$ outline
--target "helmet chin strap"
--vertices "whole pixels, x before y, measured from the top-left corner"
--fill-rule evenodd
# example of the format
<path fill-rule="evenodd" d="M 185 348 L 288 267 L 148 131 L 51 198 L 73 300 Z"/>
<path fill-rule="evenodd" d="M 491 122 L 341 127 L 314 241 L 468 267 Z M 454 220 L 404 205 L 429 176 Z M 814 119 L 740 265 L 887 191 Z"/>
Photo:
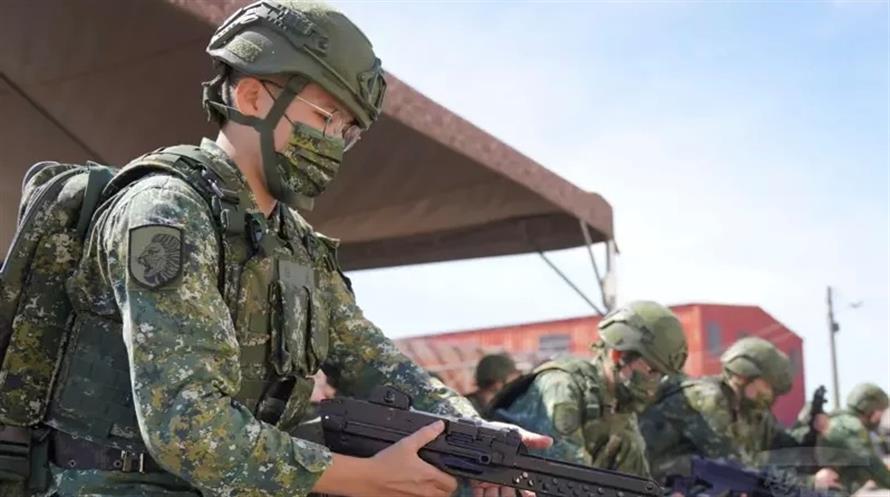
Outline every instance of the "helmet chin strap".
<path fill-rule="evenodd" d="M 311 210 L 314 206 L 314 199 L 292 192 L 286 188 L 277 168 L 278 160 L 274 144 L 274 130 L 287 108 L 294 99 L 297 93 L 294 86 L 303 80 L 300 76 L 292 76 L 283 87 L 282 91 L 275 99 L 265 118 L 244 115 L 235 108 L 211 100 L 206 103 L 222 114 L 228 119 L 255 129 L 259 133 L 261 157 L 263 168 L 264 182 L 274 198 L 290 206 L 305 210 Z"/>

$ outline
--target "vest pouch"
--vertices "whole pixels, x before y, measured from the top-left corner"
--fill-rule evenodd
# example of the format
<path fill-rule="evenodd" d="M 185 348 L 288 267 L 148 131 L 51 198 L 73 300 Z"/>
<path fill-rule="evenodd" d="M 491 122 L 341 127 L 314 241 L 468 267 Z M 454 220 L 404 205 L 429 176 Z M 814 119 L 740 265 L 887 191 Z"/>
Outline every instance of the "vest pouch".
<path fill-rule="evenodd" d="M 271 333 L 272 337 L 271 359 L 273 367 L 280 376 L 292 375 L 296 377 L 310 377 L 318 368 L 318 364 L 310 364 L 309 349 L 311 345 L 310 338 L 312 330 L 312 305 L 314 282 L 314 272 L 312 267 L 299 264 L 290 260 L 278 259 L 278 279 L 273 283 L 270 294 L 273 305 Z"/>
<path fill-rule="evenodd" d="M 327 357 L 330 344 L 330 310 L 325 300 L 320 296 L 318 292 L 312 292 L 310 296 L 310 306 L 311 311 L 309 317 L 310 335 L 310 346 L 307 352 L 307 363 L 311 375 L 317 372 Z"/>
<path fill-rule="evenodd" d="M 122 323 L 86 312 L 76 314 L 67 347 L 67 351 L 61 365 L 46 423 L 55 429 L 74 435 L 92 442 L 134 451 L 144 452 L 134 407 L 127 349 L 121 337 Z"/>
<path fill-rule="evenodd" d="M 271 364 L 276 363 L 272 356 L 277 349 L 271 327 L 276 324 L 278 291 L 274 276 L 274 259 L 265 257 L 254 257 L 246 262 L 240 272 L 239 291 L 234 323 L 240 348 L 241 388 L 235 398 L 257 414 L 258 404 L 267 388 L 270 376 Z M 276 367 L 274 376 L 282 376 Z"/>

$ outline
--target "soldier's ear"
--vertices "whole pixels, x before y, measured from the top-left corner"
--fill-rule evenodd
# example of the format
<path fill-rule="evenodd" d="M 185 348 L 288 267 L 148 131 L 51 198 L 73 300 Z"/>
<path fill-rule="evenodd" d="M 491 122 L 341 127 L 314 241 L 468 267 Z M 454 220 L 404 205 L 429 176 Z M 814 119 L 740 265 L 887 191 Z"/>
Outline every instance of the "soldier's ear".
<path fill-rule="evenodd" d="M 238 111 L 247 116 L 260 117 L 264 117 L 265 110 L 263 102 L 267 99 L 268 95 L 265 91 L 260 81 L 252 77 L 244 77 L 239 80 L 231 91 L 232 95 L 233 105 Z"/>

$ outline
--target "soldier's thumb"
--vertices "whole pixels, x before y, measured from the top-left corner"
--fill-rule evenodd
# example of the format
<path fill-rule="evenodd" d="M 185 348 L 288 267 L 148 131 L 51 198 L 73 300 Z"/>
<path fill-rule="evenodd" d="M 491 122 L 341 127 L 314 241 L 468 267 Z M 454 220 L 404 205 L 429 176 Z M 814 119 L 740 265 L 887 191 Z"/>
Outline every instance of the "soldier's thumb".
<path fill-rule="evenodd" d="M 402 440 L 404 444 L 415 452 L 436 438 L 440 434 L 444 431 L 445 425 L 443 421 L 437 421 L 422 428 L 414 433 Z"/>

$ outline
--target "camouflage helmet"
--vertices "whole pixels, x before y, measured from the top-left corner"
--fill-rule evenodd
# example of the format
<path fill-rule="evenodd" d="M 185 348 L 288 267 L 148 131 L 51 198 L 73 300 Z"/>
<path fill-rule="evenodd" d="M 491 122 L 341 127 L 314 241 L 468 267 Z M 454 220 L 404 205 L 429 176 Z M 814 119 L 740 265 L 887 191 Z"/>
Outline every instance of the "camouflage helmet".
<path fill-rule="evenodd" d="M 515 363 L 507 354 L 490 354 L 483 357 L 478 363 L 475 372 L 475 378 L 477 386 L 481 388 L 485 388 L 499 381 L 505 381 L 508 376 L 517 370 Z"/>
<path fill-rule="evenodd" d="M 847 407 L 861 414 L 867 415 L 873 412 L 887 409 L 890 405 L 890 401 L 886 392 L 878 386 L 872 383 L 863 383 L 856 386 L 847 396 Z"/>
<path fill-rule="evenodd" d="M 679 373 L 685 363 L 688 353 L 686 340 L 681 324 L 672 311 L 658 303 L 649 301 L 636 301 L 624 305 L 612 311 L 601 320 L 598 326 L 600 338 L 605 345 L 615 350 L 637 352 L 654 368 L 663 373 Z"/>
<path fill-rule="evenodd" d="M 262 0 L 243 7 L 230 16 L 216 31 L 207 48 L 207 53 L 215 60 L 243 74 L 259 76 L 282 75 L 299 75 L 319 85 L 349 109 L 362 128 L 368 128 L 380 114 L 386 86 L 380 60 L 376 57 L 370 42 L 360 30 L 343 14 L 319 2 L 305 2 L 294 0 Z M 205 93 L 205 106 L 214 97 Z"/>
<path fill-rule="evenodd" d="M 721 356 L 721 362 L 725 372 L 737 375 L 748 379 L 763 378 L 772 388 L 776 396 L 788 393 L 792 386 L 791 363 L 787 355 L 781 351 L 770 342 L 758 337 L 745 337 L 732 344 Z"/>

